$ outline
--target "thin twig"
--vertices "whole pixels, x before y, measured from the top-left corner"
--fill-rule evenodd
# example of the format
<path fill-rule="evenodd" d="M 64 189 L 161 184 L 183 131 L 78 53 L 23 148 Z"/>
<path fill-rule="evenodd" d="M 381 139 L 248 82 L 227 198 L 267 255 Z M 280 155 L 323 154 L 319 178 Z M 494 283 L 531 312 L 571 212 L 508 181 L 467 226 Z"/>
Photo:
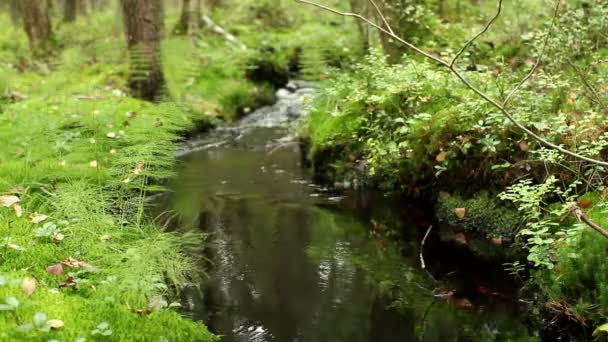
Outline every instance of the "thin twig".
<path fill-rule="evenodd" d="M 374 0 L 369 0 L 369 1 L 373 6 L 380 17 L 384 23 L 388 30 L 391 34 L 394 34 L 394 31 L 393 31 L 391 26 L 386 18 L 382 12 L 379 7 Z"/>
<path fill-rule="evenodd" d="M 473 42 L 487 31 L 493 23 L 497 20 L 501 13 L 502 9 L 503 0 L 499 0 L 497 12 L 485 26 L 483 30 L 478 33 L 468 41 L 466 43 L 454 57 L 450 63 L 450 68 L 453 67 L 457 60 Z"/>
<path fill-rule="evenodd" d="M 516 93 L 522 85 L 526 83 L 533 75 L 540 64 L 546 48 L 548 44 L 549 37 L 550 37 L 554 27 L 559 11 L 560 4 L 561 0 L 557 0 L 555 9 L 551 24 L 548 30 L 544 40 L 543 45 L 540 52 L 538 57 L 535 63 L 529 72 L 511 91 L 508 95 L 503 102 L 502 106 L 506 107 L 508 103 Z"/>
<path fill-rule="evenodd" d="M 427 230 L 422 240 L 419 255 L 421 264 L 421 268 L 426 270 L 426 266 L 423 254 L 424 250 L 424 246 L 427 238 L 429 234 L 433 227 L 431 224 Z"/>
<path fill-rule="evenodd" d="M 591 93 L 596 103 L 600 105 L 604 110 L 608 112 L 608 107 L 604 101 L 595 87 L 591 84 L 582 70 L 571 61 L 569 59 L 568 63 L 575 71 L 585 86 Z"/>
<path fill-rule="evenodd" d="M 590 227 L 595 230 L 606 238 L 608 238 L 608 231 L 591 220 L 582 210 L 579 206 L 575 205 L 574 205 L 569 208 L 570 212 L 576 217 L 579 222 L 582 222 L 586 224 Z"/>
<path fill-rule="evenodd" d="M 541 137 L 517 121 L 514 117 L 505 107 L 485 93 L 480 90 L 470 82 L 448 62 L 436 56 L 426 52 L 398 36 L 388 31 L 370 20 L 358 14 L 340 11 L 308 0 L 294 0 L 297 2 L 310 5 L 338 15 L 356 18 L 375 28 L 421 55 L 439 64 L 448 68 L 452 74 L 456 76 L 466 87 L 480 97 L 498 110 L 510 121 L 518 128 L 542 144 L 569 156 L 592 163 L 603 166 L 608 167 L 608 162 L 595 159 L 584 156 L 566 149 L 558 145 L 552 143 Z"/>

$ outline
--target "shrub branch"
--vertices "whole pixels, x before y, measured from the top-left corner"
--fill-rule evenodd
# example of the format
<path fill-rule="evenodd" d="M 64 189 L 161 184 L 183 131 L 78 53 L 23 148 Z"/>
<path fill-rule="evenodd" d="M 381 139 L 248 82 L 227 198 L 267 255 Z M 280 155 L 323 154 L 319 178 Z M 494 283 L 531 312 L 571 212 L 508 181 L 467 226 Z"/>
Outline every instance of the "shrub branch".
<path fill-rule="evenodd" d="M 456 68 L 453 62 L 449 62 L 433 54 L 427 52 L 398 36 L 394 32 L 390 26 L 386 29 L 367 18 L 357 13 L 345 12 L 308 0 L 295 0 L 296 2 L 308 5 L 342 16 L 355 18 L 362 21 L 371 26 L 426 58 L 446 68 L 466 86 L 470 90 L 485 101 L 494 107 L 519 129 L 543 145 L 556 150 L 563 154 L 588 162 L 606 167 L 608 167 L 608 162 L 588 157 L 582 155 L 550 142 L 537 134 L 515 119 L 515 117 L 507 110 L 505 105 L 507 101 L 501 103 L 475 86 L 460 72 Z M 487 30 L 500 14 L 502 6 L 502 0 L 499 0 L 499 9 L 496 16 L 489 22 L 483 30 L 472 39 L 467 42 L 456 57 L 463 53 L 465 49 L 469 46 Z M 513 94 L 531 77 L 540 62 L 541 53 L 537 62 L 530 72 L 514 89 Z M 561 0 L 557 0 L 557 6 L 558 7 Z M 511 95 L 506 99 L 509 100 L 513 95 Z M 557 8 L 555 14 L 557 15 Z"/>

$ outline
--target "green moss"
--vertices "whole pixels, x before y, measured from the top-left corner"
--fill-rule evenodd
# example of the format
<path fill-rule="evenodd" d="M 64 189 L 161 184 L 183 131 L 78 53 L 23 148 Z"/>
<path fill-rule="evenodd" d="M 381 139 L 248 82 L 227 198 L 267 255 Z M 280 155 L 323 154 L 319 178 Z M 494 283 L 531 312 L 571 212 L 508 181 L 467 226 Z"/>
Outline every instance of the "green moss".
<path fill-rule="evenodd" d="M 502 237 L 511 242 L 515 240 L 519 230 L 526 224 L 521 214 L 513 207 L 486 192 L 476 194 L 473 198 L 466 198 L 456 195 L 451 195 L 445 194 L 439 197 L 435 209 L 436 217 L 440 223 L 455 227 L 459 227 L 465 230 L 488 238 L 497 237 Z M 459 218 L 454 211 L 457 208 L 466 208 L 466 213 L 463 218 Z"/>

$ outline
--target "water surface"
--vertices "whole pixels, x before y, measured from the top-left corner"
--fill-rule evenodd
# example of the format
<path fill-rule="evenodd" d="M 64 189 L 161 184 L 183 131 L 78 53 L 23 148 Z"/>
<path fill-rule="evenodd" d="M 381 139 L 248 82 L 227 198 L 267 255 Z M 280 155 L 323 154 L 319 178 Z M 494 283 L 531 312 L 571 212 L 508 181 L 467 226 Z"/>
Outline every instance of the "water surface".
<path fill-rule="evenodd" d="M 290 122 L 298 116 L 300 109 L 297 98 L 309 90 L 284 92 L 276 106 L 262 109 L 235 128 L 220 130 L 191 145 L 195 151 L 184 155 L 168 204 L 178 215 L 181 228 L 199 229 L 209 234 L 205 255 L 208 278 L 201 286 L 201 291 L 187 291 L 184 301 L 186 314 L 205 323 L 213 332 L 224 336 L 223 341 L 313 341 L 317 342 L 366 341 L 526 341 L 532 339 L 521 319 L 513 290 L 504 274 L 487 270 L 487 265 L 450 246 L 439 245 L 432 234 L 425 247 L 428 271 L 420 268 L 419 244 L 430 222 L 424 206 L 402 203 L 368 192 L 334 193 L 310 183 L 310 171 L 302 167 L 299 148 L 291 138 Z"/>

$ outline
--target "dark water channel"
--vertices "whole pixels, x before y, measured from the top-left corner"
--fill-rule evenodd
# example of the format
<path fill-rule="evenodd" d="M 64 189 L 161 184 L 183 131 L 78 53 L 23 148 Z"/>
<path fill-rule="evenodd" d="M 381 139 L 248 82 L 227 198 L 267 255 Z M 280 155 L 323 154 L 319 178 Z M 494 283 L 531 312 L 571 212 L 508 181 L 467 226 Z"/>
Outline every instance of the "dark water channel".
<path fill-rule="evenodd" d="M 256 111 L 237 127 L 221 129 L 191 143 L 182 154 L 180 167 L 166 206 L 177 213 L 181 227 L 199 229 L 209 234 L 206 251 L 208 279 L 202 284 L 201 291 L 191 290 L 184 295 L 184 313 L 202 321 L 215 333 L 225 336 L 222 341 L 339 342 L 346 341 L 523 341 L 534 340 L 522 320 L 509 278 L 452 246 L 441 245 L 432 234 L 424 248 L 428 272 L 421 270 L 419 254 L 420 242 L 430 222 L 429 215 L 419 203 L 400 203 L 369 192 L 351 191 L 337 194 L 310 183 L 309 169 L 302 167 L 300 150 L 290 135 L 292 123 L 301 114 L 299 98 L 310 92 L 308 88 L 296 85 L 289 90 L 282 90 L 277 105 Z"/>

